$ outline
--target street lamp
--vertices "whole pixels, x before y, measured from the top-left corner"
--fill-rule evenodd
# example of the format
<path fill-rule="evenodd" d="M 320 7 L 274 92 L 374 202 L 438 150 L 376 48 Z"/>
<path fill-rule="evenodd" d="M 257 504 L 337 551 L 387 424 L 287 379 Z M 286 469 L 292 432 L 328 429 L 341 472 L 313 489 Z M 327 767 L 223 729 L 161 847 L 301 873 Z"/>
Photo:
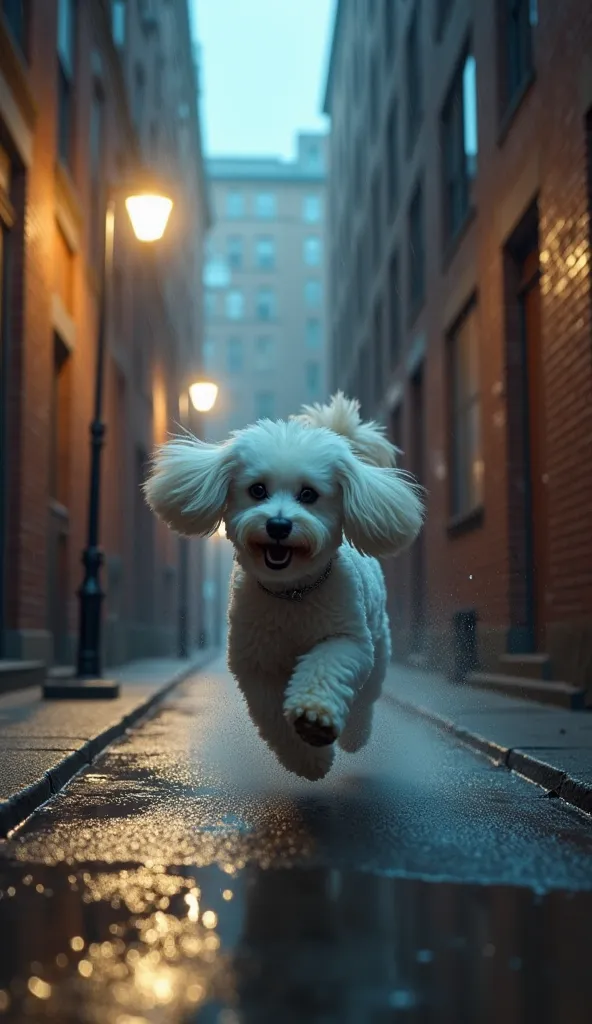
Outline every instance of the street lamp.
<path fill-rule="evenodd" d="M 218 394 L 218 387 L 215 383 L 207 381 L 198 381 L 189 386 L 189 394 L 191 402 L 195 410 L 200 413 L 206 413 L 211 411 L 215 404 Z"/>
<path fill-rule="evenodd" d="M 116 681 L 101 679 L 101 612 L 104 595 L 101 585 L 100 572 L 103 561 L 103 553 L 99 545 L 101 457 L 106 427 L 103 418 L 103 399 L 107 322 L 110 309 L 113 277 L 114 240 L 117 200 L 124 200 L 134 234 L 138 241 L 145 243 L 155 242 L 162 238 L 173 206 L 173 200 L 151 182 L 143 182 L 130 187 L 109 191 L 105 215 L 104 254 L 102 273 L 95 379 L 94 416 L 90 427 L 91 451 L 87 544 L 82 557 L 85 573 L 79 593 L 80 611 L 76 678 L 69 680 L 50 680 L 43 686 L 44 697 L 56 699 L 82 699 L 113 698 L 119 696 L 119 685 Z"/>

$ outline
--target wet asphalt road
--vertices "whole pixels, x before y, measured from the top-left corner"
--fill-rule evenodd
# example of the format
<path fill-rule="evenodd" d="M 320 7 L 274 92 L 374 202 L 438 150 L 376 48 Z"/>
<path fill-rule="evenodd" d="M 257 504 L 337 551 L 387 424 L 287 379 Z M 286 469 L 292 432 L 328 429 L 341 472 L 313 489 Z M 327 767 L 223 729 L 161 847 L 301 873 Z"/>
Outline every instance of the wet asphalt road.
<path fill-rule="evenodd" d="M 155 717 L 112 748 L 0 848 L 0 1020 L 133 1024 L 186 1021 L 261 1024 L 297 1021 L 341 1024 L 395 1021 L 578 1023 L 591 1020 L 589 989 L 592 895 L 592 821 L 399 710 L 385 698 L 381 704 L 371 747 L 353 758 L 340 753 L 333 773 L 321 783 L 306 783 L 288 775 L 261 743 L 222 665 L 179 687 Z"/>

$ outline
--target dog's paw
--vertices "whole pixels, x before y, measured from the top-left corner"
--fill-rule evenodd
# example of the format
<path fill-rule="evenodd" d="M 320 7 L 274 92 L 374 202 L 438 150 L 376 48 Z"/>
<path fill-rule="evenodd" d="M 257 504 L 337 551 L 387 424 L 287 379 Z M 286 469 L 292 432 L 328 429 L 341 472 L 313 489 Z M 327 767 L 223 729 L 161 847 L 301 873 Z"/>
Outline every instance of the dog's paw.
<path fill-rule="evenodd" d="M 315 712 L 309 711 L 295 718 L 293 724 L 298 736 L 306 743 L 314 747 L 326 747 L 334 743 L 338 737 L 339 732 L 327 714 L 319 715 Z"/>

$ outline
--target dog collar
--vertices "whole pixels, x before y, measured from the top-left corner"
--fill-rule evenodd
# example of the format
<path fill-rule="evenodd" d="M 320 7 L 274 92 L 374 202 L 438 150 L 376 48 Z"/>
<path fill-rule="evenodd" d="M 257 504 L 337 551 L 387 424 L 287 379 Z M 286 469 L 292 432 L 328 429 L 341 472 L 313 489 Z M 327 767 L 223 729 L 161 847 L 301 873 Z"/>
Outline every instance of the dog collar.
<path fill-rule="evenodd" d="M 328 565 L 319 578 L 313 583 L 300 587 L 279 591 L 275 591 L 268 588 L 258 580 L 259 587 L 268 594 L 277 598 L 293 601 L 300 601 L 309 593 L 317 589 L 327 579 L 331 572 L 332 568 L 332 560 Z"/>

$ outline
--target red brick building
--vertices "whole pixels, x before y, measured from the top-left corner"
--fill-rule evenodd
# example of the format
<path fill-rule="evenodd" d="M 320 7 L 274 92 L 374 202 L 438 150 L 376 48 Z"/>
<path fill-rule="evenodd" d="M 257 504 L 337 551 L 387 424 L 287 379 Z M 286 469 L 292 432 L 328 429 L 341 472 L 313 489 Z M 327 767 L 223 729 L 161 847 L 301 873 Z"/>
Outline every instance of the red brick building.
<path fill-rule="evenodd" d="M 78 612 L 76 592 L 82 579 L 81 553 L 85 544 L 89 480 L 89 426 L 92 418 L 105 208 L 108 183 L 118 184 L 140 163 L 164 175 L 172 186 L 175 204 L 167 232 L 159 247 L 145 247 L 134 238 L 124 207 L 117 207 L 112 301 L 107 324 L 107 358 L 104 409 L 107 431 L 103 460 L 101 539 L 105 552 L 103 582 L 107 595 L 104 620 L 106 662 L 176 651 L 179 605 L 179 542 L 155 522 L 142 500 L 140 486 L 151 449 L 179 420 L 187 384 L 200 365 L 202 241 L 210 220 L 203 174 L 196 66 L 191 41 L 187 0 L 84 0 L 2 0 L 0 7 L 0 97 L 1 354 L 0 373 L 1 571 L 0 632 L 3 657 L 67 664 L 75 657 Z M 191 641 L 200 631 L 197 554 L 193 548 L 189 604 Z"/>
<path fill-rule="evenodd" d="M 453 613 L 464 610 L 478 614 L 478 655 L 481 667 L 506 671 L 552 671 L 553 677 L 592 689 L 592 478 L 588 469 L 592 447 L 592 6 L 585 0 L 410 0 L 402 4 L 381 0 L 338 4 L 325 103 L 332 120 L 330 205 L 333 383 L 360 394 L 366 412 L 382 417 L 405 452 L 404 464 L 415 472 L 428 490 L 428 519 L 422 539 L 404 559 L 387 567 L 397 652 L 443 667 L 450 663 Z"/>

